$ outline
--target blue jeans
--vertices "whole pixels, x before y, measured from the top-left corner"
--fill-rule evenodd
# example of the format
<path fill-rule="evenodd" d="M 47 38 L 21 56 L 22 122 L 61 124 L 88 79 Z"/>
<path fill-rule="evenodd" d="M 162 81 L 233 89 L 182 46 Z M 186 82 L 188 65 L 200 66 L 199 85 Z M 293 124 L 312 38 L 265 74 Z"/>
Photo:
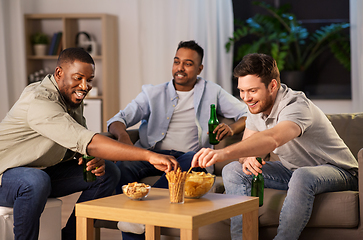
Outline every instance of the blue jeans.
<path fill-rule="evenodd" d="M 262 168 L 265 186 L 265 188 L 271 188 L 281 190 L 288 190 L 280 215 L 277 233 L 274 239 L 291 240 L 298 239 L 300 235 L 310 218 L 313 206 L 315 195 L 326 192 L 349 190 L 358 190 L 358 179 L 350 173 L 336 166 L 328 164 L 309 167 L 302 167 L 292 171 L 286 168 L 279 162 L 267 162 Z M 238 161 L 228 164 L 223 168 L 222 175 L 226 193 L 235 195 L 250 196 L 252 175 L 245 174 L 242 170 L 242 165 Z M 231 240 L 242 239 L 242 215 L 231 218 Z"/>
<path fill-rule="evenodd" d="M 97 177 L 96 181 L 88 183 L 83 180 L 83 166 L 79 165 L 77 160 L 70 160 L 72 161 L 63 162 L 43 170 L 25 167 L 18 167 L 6 170 L 3 175 L 2 180 L 2 184 L 0 187 L 0 206 L 13 207 L 14 225 L 14 230 L 15 240 L 37 240 L 39 233 L 39 219 L 46 203 L 48 197 L 62 197 L 77 192 L 83 191 L 77 202 L 82 202 L 108 196 L 112 194 L 120 178 L 120 172 L 114 163 L 106 160 L 106 174 L 101 177 Z M 76 222 L 74 209 L 66 225 L 62 230 L 62 239 L 67 240 L 76 239 Z"/>
<path fill-rule="evenodd" d="M 121 179 L 116 189 L 116 193 L 122 193 L 122 185 L 124 185 L 133 182 L 139 182 L 143 178 L 150 176 L 161 176 L 159 180 L 152 187 L 164 188 L 168 188 L 168 183 L 166 178 L 165 173 L 157 169 L 151 164 L 145 161 L 122 161 L 115 163 L 119 168 L 121 172 Z M 191 165 L 191 162 L 195 153 L 191 151 L 186 153 L 178 151 L 172 150 L 151 150 L 154 152 L 167 155 L 171 155 L 175 157 L 179 163 L 182 171 L 188 171 Z M 122 239 L 125 240 L 133 239 L 134 240 L 138 239 L 142 240 L 146 238 L 144 234 L 137 234 L 122 232 Z M 200 168 L 196 168 L 192 170 L 199 171 L 206 171 Z"/>

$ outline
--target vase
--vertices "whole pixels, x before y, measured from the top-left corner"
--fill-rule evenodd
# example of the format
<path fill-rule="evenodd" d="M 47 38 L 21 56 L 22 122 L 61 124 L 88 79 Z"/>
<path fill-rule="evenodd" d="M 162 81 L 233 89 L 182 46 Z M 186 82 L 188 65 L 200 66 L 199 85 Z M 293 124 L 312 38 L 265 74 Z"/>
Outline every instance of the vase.
<path fill-rule="evenodd" d="M 33 46 L 34 50 L 34 54 L 37 56 L 42 56 L 46 55 L 47 45 L 48 44 L 36 44 Z"/>
<path fill-rule="evenodd" d="M 280 75 L 281 82 L 285 84 L 290 88 L 297 91 L 303 91 L 304 89 L 305 72 L 303 71 L 282 71 Z"/>

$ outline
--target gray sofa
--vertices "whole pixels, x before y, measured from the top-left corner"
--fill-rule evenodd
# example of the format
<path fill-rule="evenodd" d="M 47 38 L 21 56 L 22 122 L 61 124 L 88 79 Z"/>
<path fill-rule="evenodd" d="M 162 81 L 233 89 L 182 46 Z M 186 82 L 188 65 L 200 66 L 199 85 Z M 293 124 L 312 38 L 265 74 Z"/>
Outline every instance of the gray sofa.
<path fill-rule="evenodd" d="M 311 218 L 299 239 L 309 239 L 307 240 L 322 239 L 336 240 L 347 239 L 352 240 L 359 239 L 363 239 L 363 228 L 362 224 L 363 216 L 363 180 L 359 180 L 359 191 L 347 191 L 323 193 L 316 196 Z M 356 114 L 337 114 L 327 115 L 340 136 L 344 141 L 358 160 L 359 166 L 359 175 L 363 175 L 363 133 L 363 112 Z M 279 214 L 284 200 L 286 196 L 286 191 L 270 189 L 265 189 L 264 205 L 259 210 L 259 239 L 265 240 L 272 239 L 276 234 L 279 218 Z M 229 226 L 229 220 L 225 220 L 212 225 L 202 227 L 199 231 L 199 239 L 213 240 L 230 239 Z M 230 161 L 215 164 L 215 173 L 217 177 L 216 183 L 212 191 L 218 193 L 224 193 L 223 182 L 221 176 L 221 172 L 223 167 L 230 162 Z M 173 239 L 179 235 L 179 230 L 164 228 L 161 231 L 164 239 Z M 241 140 L 242 134 L 223 140 L 216 148 L 222 148 Z M 95 227 L 115 227 L 115 223 L 107 223 L 99 221 L 95 223 Z M 132 130 L 130 133 L 134 141 L 138 138 L 137 130 Z M 270 162 L 277 159 L 276 155 L 270 153 Z M 152 183 L 156 178 L 146 178 L 145 182 Z M 220 119 L 224 122 L 229 123 L 230 119 Z"/>

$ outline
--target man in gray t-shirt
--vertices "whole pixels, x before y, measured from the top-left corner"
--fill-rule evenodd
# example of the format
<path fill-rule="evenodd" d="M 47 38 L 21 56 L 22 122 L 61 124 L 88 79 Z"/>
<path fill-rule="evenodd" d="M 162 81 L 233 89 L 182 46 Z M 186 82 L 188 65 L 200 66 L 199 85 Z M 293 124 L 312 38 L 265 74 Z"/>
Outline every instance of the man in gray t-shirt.
<path fill-rule="evenodd" d="M 238 87 L 240 91 L 240 96 L 249 108 L 243 140 L 222 150 L 202 149 L 193 157 L 192 166 L 206 167 L 215 163 L 239 157 L 241 161 L 236 161 L 229 164 L 223 169 L 222 175 L 227 194 L 242 195 L 250 195 L 252 174 L 262 173 L 265 180 L 265 187 L 283 190 L 288 190 L 280 215 L 280 223 L 275 239 L 298 239 L 310 217 L 315 195 L 325 192 L 348 190 L 357 190 L 358 186 L 357 172 L 358 164 L 352 153 L 340 138 L 324 113 L 300 92 L 293 91 L 285 85 L 280 83 L 280 76 L 276 62 L 272 57 L 262 54 L 250 54 L 245 56 L 235 69 L 234 74 L 238 79 Z M 238 216 L 231 219 L 231 239 L 242 239 L 242 217 Z M 258 163 L 255 157 L 264 156 L 272 151 L 279 156 L 280 161 Z"/>

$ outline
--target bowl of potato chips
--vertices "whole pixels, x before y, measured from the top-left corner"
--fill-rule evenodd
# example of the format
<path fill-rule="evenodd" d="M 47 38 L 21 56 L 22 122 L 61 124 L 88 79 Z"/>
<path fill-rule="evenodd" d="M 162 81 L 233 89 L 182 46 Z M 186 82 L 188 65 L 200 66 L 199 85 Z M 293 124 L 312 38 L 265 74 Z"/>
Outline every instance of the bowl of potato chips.
<path fill-rule="evenodd" d="M 209 173 L 201 172 L 196 172 L 192 171 L 192 172 L 188 174 L 186 179 L 185 186 L 185 197 L 188 198 L 199 198 L 203 196 L 210 191 L 210 190 L 213 186 L 214 185 L 216 176 Z"/>
<path fill-rule="evenodd" d="M 133 200 L 140 200 L 145 199 L 148 195 L 150 191 L 151 188 L 150 185 L 144 184 L 145 183 L 132 182 L 134 183 L 130 183 L 127 185 L 123 185 L 122 188 L 124 194 L 128 197 Z"/>

